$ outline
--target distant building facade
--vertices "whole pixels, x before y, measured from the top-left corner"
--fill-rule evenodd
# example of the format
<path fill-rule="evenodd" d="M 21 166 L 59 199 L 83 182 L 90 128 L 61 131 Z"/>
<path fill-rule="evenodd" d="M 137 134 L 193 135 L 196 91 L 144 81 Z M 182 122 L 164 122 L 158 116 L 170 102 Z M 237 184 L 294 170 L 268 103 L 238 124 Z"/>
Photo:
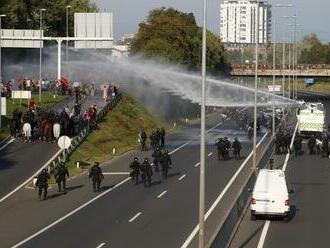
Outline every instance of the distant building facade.
<path fill-rule="evenodd" d="M 257 30 L 256 32 L 257 16 L 257 0 L 225 0 L 223 4 L 221 4 L 220 11 L 220 34 L 223 42 L 228 46 L 234 46 L 242 44 L 247 45 L 252 45 L 256 43 L 256 38 Z M 263 44 L 269 42 L 271 38 L 271 5 L 263 1 L 259 1 L 259 44 Z"/>

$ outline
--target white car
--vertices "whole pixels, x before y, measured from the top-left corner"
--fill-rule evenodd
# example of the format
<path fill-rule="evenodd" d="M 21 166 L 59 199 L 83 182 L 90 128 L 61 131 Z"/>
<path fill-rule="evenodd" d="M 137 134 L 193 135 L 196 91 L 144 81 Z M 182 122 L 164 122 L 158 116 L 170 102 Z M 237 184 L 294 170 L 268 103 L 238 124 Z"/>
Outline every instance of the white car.
<path fill-rule="evenodd" d="M 289 219 L 290 215 L 290 210 L 289 193 L 292 193 L 292 191 L 289 192 L 287 186 L 284 172 L 281 170 L 276 170 L 260 169 L 252 194 L 252 197 L 250 201 L 251 220 L 256 220 L 257 217 L 262 215 L 267 216 L 280 216 L 287 220 Z"/>

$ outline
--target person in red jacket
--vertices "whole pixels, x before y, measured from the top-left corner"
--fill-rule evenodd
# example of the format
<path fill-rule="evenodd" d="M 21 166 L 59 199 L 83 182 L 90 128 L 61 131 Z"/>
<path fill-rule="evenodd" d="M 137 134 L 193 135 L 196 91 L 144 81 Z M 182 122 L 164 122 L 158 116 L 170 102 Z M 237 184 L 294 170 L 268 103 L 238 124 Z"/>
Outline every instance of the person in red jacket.
<path fill-rule="evenodd" d="M 30 110 L 35 110 L 36 108 L 36 104 L 34 99 L 32 97 L 29 101 L 29 106 L 28 106 Z"/>

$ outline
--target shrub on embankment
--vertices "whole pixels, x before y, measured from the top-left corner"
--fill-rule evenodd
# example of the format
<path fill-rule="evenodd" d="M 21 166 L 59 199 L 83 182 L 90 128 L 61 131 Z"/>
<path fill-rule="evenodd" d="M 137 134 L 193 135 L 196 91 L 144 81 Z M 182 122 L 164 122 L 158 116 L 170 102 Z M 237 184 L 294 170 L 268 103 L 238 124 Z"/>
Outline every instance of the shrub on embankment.
<path fill-rule="evenodd" d="M 150 114 L 143 106 L 130 96 L 126 95 L 123 95 L 122 100 L 117 104 L 115 108 L 108 112 L 106 116 L 98 124 L 98 129 L 89 134 L 85 141 L 71 154 L 67 162 L 71 175 L 76 175 L 82 172 L 84 167 L 81 169 L 76 169 L 76 162 L 79 161 L 81 165 L 89 165 L 95 161 L 102 162 L 110 160 L 115 156 L 122 154 L 139 146 L 138 139 L 138 133 L 144 128 L 149 136 L 152 129 L 162 126 L 162 123 Z M 116 154 L 113 156 L 113 148 L 116 148 Z"/>

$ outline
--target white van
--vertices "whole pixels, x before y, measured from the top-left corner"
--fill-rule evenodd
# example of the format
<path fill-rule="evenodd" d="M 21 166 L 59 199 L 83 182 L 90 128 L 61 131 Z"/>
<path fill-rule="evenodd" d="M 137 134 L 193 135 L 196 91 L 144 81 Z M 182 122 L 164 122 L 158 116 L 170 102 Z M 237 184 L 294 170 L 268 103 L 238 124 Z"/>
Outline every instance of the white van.
<path fill-rule="evenodd" d="M 252 197 L 250 201 L 251 220 L 256 220 L 257 216 L 263 215 L 272 216 L 282 216 L 285 220 L 289 219 L 290 212 L 289 193 L 287 186 L 284 172 L 281 170 L 276 170 L 260 169 L 252 194 Z"/>

